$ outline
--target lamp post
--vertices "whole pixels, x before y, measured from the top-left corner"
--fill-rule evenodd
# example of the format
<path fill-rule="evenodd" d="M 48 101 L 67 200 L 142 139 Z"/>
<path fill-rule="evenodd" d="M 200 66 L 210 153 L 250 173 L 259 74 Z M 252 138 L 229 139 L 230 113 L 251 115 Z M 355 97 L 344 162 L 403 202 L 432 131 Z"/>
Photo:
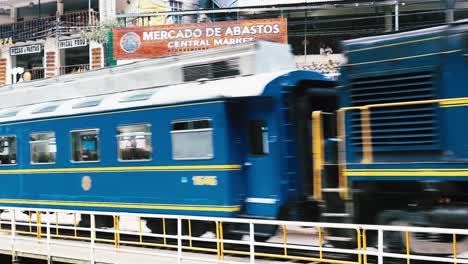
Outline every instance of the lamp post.
<path fill-rule="evenodd" d="M 41 16 L 41 0 L 38 0 L 38 17 L 40 20 Z"/>

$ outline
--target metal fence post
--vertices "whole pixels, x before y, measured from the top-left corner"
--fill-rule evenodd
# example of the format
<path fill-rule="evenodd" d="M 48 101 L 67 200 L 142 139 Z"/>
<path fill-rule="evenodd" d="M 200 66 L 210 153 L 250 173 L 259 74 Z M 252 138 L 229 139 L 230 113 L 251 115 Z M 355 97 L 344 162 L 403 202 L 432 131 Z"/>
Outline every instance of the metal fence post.
<path fill-rule="evenodd" d="M 15 247 L 16 233 L 16 224 L 15 219 L 16 215 L 16 211 L 14 209 L 10 212 L 12 212 L 12 215 L 10 220 L 11 224 L 11 244 L 12 258 L 12 262 L 13 264 L 16 259 Z"/>
<path fill-rule="evenodd" d="M 181 263 L 182 261 L 182 226 L 182 220 L 179 218 L 177 218 L 177 243 L 178 259 L 178 263 Z"/>
<path fill-rule="evenodd" d="M 46 233 L 47 257 L 47 263 L 50 264 L 52 263 L 51 256 L 51 238 L 50 221 L 50 213 L 48 210 L 46 213 L 47 220 L 46 221 Z M 39 228 L 41 228 L 40 226 Z"/>
<path fill-rule="evenodd" d="M 383 264 L 383 231 L 382 229 L 378 229 L 378 264 Z"/>
<path fill-rule="evenodd" d="M 250 255 L 250 262 L 251 264 L 255 263 L 255 247 L 254 242 L 255 244 L 254 231 L 254 225 L 253 223 L 249 223 L 249 237 Z"/>
<path fill-rule="evenodd" d="M 96 215 L 92 214 L 90 216 L 90 236 L 91 238 L 90 243 L 91 253 L 90 264 L 95 264 L 95 248 L 94 250 L 95 244 L 96 235 L 95 230 L 95 216 Z"/>

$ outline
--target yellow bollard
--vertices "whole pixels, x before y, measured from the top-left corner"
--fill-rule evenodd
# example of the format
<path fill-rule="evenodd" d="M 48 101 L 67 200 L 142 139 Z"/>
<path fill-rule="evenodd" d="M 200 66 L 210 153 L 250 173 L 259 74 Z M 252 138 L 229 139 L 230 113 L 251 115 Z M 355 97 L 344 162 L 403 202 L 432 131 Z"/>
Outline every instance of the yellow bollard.
<path fill-rule="evenodd" d="M 357 250 L 361 250 L 362 249 L 361 244 L 361 232 L 359 228 L 356 228 L 357 236 Z M 362 254 L 360 253 L 358 253 L 358 263 L 361 264 L 362 262 Z"/>
<path fill-rule="evenodd" d="M 58 221 L 58 212 L 56 212 L 56 216 L 55 219 L 56 217 L 55 221 L 56 220 L 55 224 L 56 228 L 56 236 L 59 236 Z"/>
<path fill-rule="evenodd" d="M 114 236 L 115 248 L 119 248 L 120 247 L 120 243 L 119 222 L 119 216 L 114 216 Z"/>
<path fill-rule="evenodd" d="M 362 249 L 366 251 L 367 251 L 367 244 L 366 229 L 363 229 L 362 236 Z M 363 260 L 364 260 L 364 264 L 367 264 L 367 253 L 364 253 Z"/>
<path fill-rule="evenodd" d="M 140 216 L 139 219 L 139 240 L 141 244 L 143 242 L 142 235 L 142 220 Z"/>
<path fill-rule="evenodd" d="M 457 260 L 456 262 L 457 256 L 457 246 L 456 235 L 454 232 L 453 237 L 453 252 L 454 264 L 457 264 Z"/>
<path fill-rule="evenodd" d="M 406 248 L 407 260 L 407 264 L 410 264 L 410 257 L 409 259 L 410 253 L 410 242 L 409 231 L 406 231 L 405 236 L 406 234 Z"/>
<path fill-rule="evenodd" d="M 220 240 L 219 242 L 220 237 L 219 232 L 220 234 L 219 223 L 218 221 L 215 222 L 216 228 L 216 239 L 217 251 L 217 255 L 218 259 L 221 259 L 220 252 Z"/>
<path fill-rule="evenodd" d="M 167 245 L 166 232 L 166 223 L 165 218 L 162 219 L 163 225 L 163 237 L 164 245 Z"/>
<path fill-rule="evenodd" d="M 222 261 L 224 258 L 224 242 L 222 240 L 224 239 L 223 230 L 223 222 L 221 222 L 219 223 L 220 233 L 220 257 Z"/>
<path fill-rule="evenodd" d="M 40 211 L 36 211 L 36 229 L 37 239 L 40 240 L 41 240 L 41 233 L 42 229 L 41 224 L 41 213 Z"/>
<path fill-rule="evenodd" d="M 323 254 L 322 250 L 323 244 L 322 229 L 321 227 L 318 227 L 319 243 L 319 249 L 320 247 L 319 254 L 319 258 L 322 259 L 323 259 Z"/>
<path fill-rule="evenodd" d="M 192 220 L 188 219 L 188 223 L 189 239 L 189 248 L 192 248 L 192 238 L 191 240 L 192 236 L 191 221 Z"/>

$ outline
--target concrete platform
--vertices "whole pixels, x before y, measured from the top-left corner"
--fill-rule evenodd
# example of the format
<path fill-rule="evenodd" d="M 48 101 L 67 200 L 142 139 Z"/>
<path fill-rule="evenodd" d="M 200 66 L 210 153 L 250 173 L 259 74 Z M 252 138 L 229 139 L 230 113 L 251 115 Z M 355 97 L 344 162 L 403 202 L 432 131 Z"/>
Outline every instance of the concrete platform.
<path fill-rule="evenodd" d="M 52 261 L 68 263 L 90 263 L 92 254 L 89 242 L 76 241 L 59 239 L 51 239 L 50 245 L 47 244 L 45 238 L 38 242 L 35 237 L 29 236 L 18 236 L 12 243 L 12 239 L 8 237 L 6 233 L 2 233 L 0 239 L 0 254 L 11 255 L 18 257 L 47 260 L 49 254 Z M 117 249 L 111 244 L 98 243 L 94 252 L 94 259 L 95 263 L 106 264 L 125 264 L 168 263 L 166 264 L 178 263 L 177 254 L 177 250 L 170 250 L 150 248 L 123 246 Z M 213 263 L 227 263 L 231 262 L 244 263 L 249 263 L 249 257 L 241 257 L 225 256 L 223 261 L 218 260 L 216 254 L 208 254 L 188 252 L 182 252 L 182 263 L 190 264 Z M 275 262 L 276 261 L 261 259 L 256 259 L 256 263 L 263 264 Z M 280 263 L 294 263 L 282 261 Z"/>

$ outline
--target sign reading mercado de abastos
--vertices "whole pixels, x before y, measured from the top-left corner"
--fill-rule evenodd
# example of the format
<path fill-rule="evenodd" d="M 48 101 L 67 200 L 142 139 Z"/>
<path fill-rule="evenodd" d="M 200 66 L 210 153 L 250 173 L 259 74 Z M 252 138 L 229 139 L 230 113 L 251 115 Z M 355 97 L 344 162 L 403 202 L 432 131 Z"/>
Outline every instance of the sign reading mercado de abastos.
<path fill-rule="evenodd" d="M 269 41 L 283 43 L 287 43 L 287 22 L 286 18 L 246 20 L 178 25 L 172 25 L 141 27 L 119 28 L 113 29 L 114 58 L 119 60 L 126 59 L 152 58 L 178 54 L 198 50 L 223 47 L 259 40 Z"/>

